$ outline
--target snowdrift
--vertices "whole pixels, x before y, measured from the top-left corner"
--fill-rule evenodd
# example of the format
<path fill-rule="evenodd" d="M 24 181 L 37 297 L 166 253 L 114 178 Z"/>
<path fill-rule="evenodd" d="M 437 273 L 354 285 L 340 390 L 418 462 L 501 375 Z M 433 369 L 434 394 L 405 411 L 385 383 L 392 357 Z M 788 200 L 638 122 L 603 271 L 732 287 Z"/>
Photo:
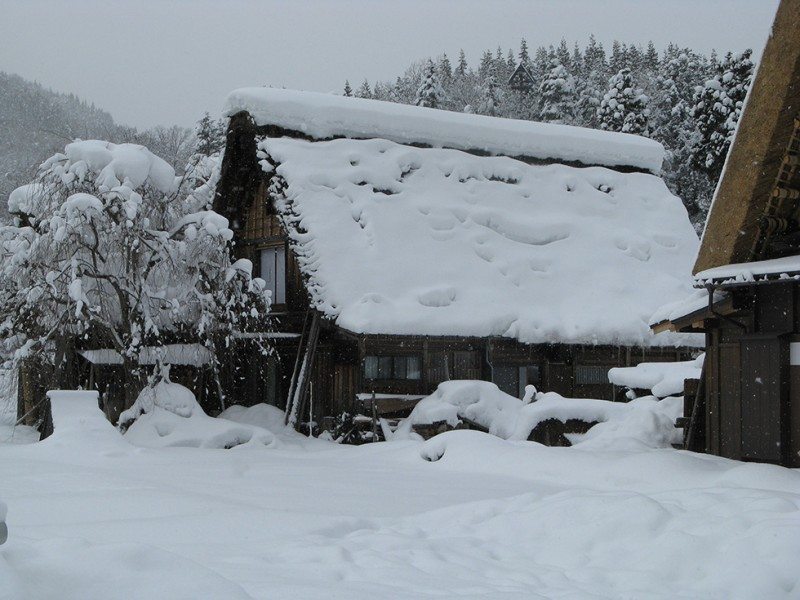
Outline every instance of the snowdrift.
<path fill-rule="evenodd" d="M 244 447 L 275 446 L 277 442 L 275 436 L 265 429 L 243 424 L 234 424 L 227 420 L 208 417 L 200 407 L 191 391 L 179 384 L 161 381 L 154 387 L 145 388 L 132 407 L 120 415 L 120 423 L 124 425 L 133 420 L 125 433 L 125 439 L 134 445 L 153 448 L 172 447 L 187 447 L 227 449 Z"/>
<path fill-rule="evenodd" d="M 434 394 L 420 401 L 407 419 L 402 422 L 395 433 L 395 439 L 411 438 L 414 425 L 424 425 L 444 421 L 454 428 L 465 418 L 487 429 L 489 433 L 506 440 L 527 440 L 537 425 L 552 419 L 564 422 L 575 419 L 588 423 L 599 423 L 584 434 L 566 434 L 575 447 L 592 448 L 623 449 L 665 448 L 680 440 L 680 432 L 674 428 L 674 422 L 682 408 L 682 398 L 670 398 L 659 400 L 653 397 L 639 398 L 627 403 L 618 403 L 601 400 L 566 398 L 552 392 L 544 393 L 536 392 L 528 404 L 503 392 L 493 383 L 480 381 L 451 381 L 440 384 Z"/>

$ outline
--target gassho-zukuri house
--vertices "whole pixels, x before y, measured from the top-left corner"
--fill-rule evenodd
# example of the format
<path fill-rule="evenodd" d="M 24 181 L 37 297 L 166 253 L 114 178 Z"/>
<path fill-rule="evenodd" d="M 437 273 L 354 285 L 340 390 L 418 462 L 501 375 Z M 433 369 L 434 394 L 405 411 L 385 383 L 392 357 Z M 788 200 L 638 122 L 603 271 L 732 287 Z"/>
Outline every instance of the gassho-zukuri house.
<path fill-rule="evenodd" d="M 706 358 L 698 394 L 683 416 L 689 430 L 688 447 L 735 459 L 775 463 L 800 468 L 800 2 L 781 2 L 749 95 L 713 201 L 694 268 L 696 296 L 663 308 L 654 315 L 654 331 L 700 332 L 706 335 Z"/>
<path fill-rule="evenodd" d="M 305 422 L 359 409 L 358 399 L 378 398 L 386 415 L 433 391 L 440 382 L 453 379 L 491 380 L 508 393 L 520 396 L 526 383 L 567 396 L 613 399 L 617 392 L 607 379 L 608 368 L 688 358 L 703 336 L 671 332 L 652 334 L 649 318 L 659 306 L 691 294 L 690 271 L 699 243 L 682 204 L 659 178 L 664 149 L 657 142 L 638 136 L 452 112 L 335 95 L 266 88 L 235 90 L 226 101 L 230 124 L 214 209 L 230 219 L 240 257 L 249 258 L 273 291 L 274 330 L 268 334 L 276 350 L 268 359 L 253 350 L 253 340 L 244 339 L 228 357 L 225 385 L 239 403 L 267 402 L 286 408 L 292 422 Z"/>

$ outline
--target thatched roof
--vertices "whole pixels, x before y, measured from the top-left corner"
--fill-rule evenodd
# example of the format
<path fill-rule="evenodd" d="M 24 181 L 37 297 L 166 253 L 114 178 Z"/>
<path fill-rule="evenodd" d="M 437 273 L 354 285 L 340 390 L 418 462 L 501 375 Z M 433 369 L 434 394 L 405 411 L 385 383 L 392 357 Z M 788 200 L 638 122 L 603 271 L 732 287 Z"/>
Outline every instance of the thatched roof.
<path fill-rule="evenodd" d="M 800 253 L 800 231 L 797 215 L 800 204 L 800 0 L 782 0 L 748 98 L 716 192 L 694 269 L 695 273 L 732 263 L 744 263 Z"/>

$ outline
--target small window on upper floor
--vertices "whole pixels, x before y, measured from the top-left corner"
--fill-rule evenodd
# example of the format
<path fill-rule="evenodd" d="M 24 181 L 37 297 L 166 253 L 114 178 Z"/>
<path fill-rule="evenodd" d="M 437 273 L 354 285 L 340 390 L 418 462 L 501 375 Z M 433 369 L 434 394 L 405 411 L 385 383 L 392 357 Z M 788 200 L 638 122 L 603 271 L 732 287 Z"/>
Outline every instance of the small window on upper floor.
<path fill-rule="evenodd" d="M 272 304 L 284 304 L 286 301 L 286 255 L 284 246 L 275 246 L 277 247 L 263 248 L 260 252 L 260 276 L 266 283 L 267 289 L 272 290 Z"/>

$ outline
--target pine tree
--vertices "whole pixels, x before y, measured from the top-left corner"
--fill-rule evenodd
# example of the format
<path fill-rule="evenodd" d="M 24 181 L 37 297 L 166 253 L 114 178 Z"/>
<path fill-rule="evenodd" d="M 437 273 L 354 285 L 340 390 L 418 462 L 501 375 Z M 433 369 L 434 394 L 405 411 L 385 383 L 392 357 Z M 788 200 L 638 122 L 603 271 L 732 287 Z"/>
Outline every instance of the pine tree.
<path fill-rule="evenodd" d="M 464 51 L 463 49 L 460 49 L 459 52 L 458 62 L 455 71 L 455 75 L 460 78 L 466 77 L 468 66 Z"/>
<path fill-rule="evenodd" d="M 478 70 L 478 74 L 480 78 L 485 79 L 489 74 L 493 72 L 493 58 L 490 50 L 485 50 L 481 58 L 480 64 Z"/>
<path fill-rule="evenodd" d="M 365 79 L 361 85 L 355 95 L 360 98 L 373 98 L 373 93 L 367 80 Z"/>
<path fill-rule="evenodd" d="M 506 59 L 506 63 L 509 75 L 513 73 L 517 65 L 513 52 L 510 48 L 507 53 Z"/>
<path fill-rule="evenodd" d="M 485 80 L 483 86 L 481 100 L 479 107 L 479 113 L 492 116 L 498 116 L 501 104 L 501 93 L 500 88 L 494 75 L 490 73 Z"/>
<path fill-rule="evenodd" d="M 566 40 L 562 38 L 555 52 L 555 57 L 558 62 L 563 65 L 566 70 L 571 72 L 571 55 L 567 45 Z"/>
<path fill-rule="evenodd" d="M 546 122 L 569 123 L 574 122 L 575 87 L 574 80 L 563 64 L 554 59 L 550 64 L 548 72 L 539 87 L 539 118 Z"/>
<path fill-rule="evenodd" d="M 195 128 L 195 136 L 196 140 L 195 147 L 195 153 L 204 156 L 211 156 L 221 151 L 225 144 L 225 133 L 224 124 L 220 121 L 213 121 L 207 111 L 198 122 Z"/>
<path fill-rule="evenodd" d="M 352 97 L 353 96 L 353 92 L 348 80 L 346 80 L 344 87 L 344 96 L 348 97 Z"/>
<path fill-rule="evenodd" d="M 439 108 L 444 100 L 444 94 L 439 81 L 433 61 L 429 59 L 426 65 L 422 83 L 418 89 L 416 95 L 414 102 L 415 105 L 431 108 Z"/>
<path fill-rule="evenodd" d="M 728 54 L 715 76 L 698 89 L 695 95 L 695 104 L 691 113 L 695 120 L 699 135 L 693 154 L 694 164 L 714 179 L 719 177 L 740 116 L 746 94 L 752 78 L 753 64 L 750 57 L 753 52 L 749 49 L 738 55 Z"/>
<path fill-rule="evenodd" d="M 648 43 L 646 51 L 643 58 L 643 67 L 647 70 L 652 73 L 656 72 L 659 66 L 659 56 L 654 44 L 651 39 Z"/>
<path fill-rule="evenodd" d="M 598 116 L 601 128 L 605 130 L 647 135 L 649 113 L 647 106 L 649 99 L 640 89 L 635 87 L 630 70 L 625 68 L 609 79 L 609 89 L 604 96 L 598 109 Z"/>
<path fill-rule="evenodd" d="M 453 72 L 451 64 L 449 59 L 446 53 L 443 54 L 439 61 L 438 66 L 438 71 L 440 76 L 442 80 L 446 82 L 450 80 L 453 76 Z"/>
<path fill-rule="evenodd" d="M 520 50 L 518 56 L 520 64 L 526 65 L 530 63 L 530 59 L 527 41 L 523 37 L 520 44 Z"/>

